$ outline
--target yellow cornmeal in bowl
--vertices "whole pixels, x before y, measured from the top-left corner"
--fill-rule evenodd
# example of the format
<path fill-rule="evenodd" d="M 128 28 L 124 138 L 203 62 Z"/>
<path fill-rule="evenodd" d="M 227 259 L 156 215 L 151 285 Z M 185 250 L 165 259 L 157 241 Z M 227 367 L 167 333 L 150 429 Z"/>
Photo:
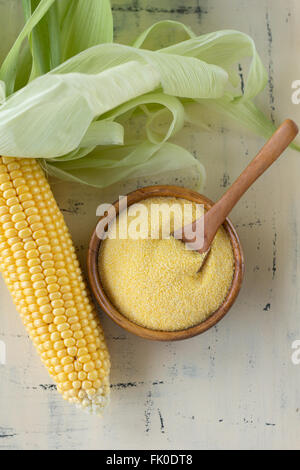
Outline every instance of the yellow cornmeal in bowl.
<path fill-rule="evenodd" d="M 120 218 L 125 216 L 130 220 L 125 210 L 115 221 L 116 239 L 107 239 L 102 242 L 99 257 L 99 271 L 102 284 L 107 296 L 118 311 L 134 323 L 153 330 L 170 331 L 183 330 L 201 323 L 217 310 L 225 300 L 232 283 L 234 271 L 234 257 L 230 239 L 224 228 L 220 228 L 214 240 L 207 260 L 202 270 L 198 272 L 204 256 L 194 251 L 187 250 L 184 243 L 171 237 L 170 239 L 120 239 L 119 234 Z M 149 198 L 141 203 L 150 211 L 151 204 L 190 204 L 194 207 L 190 222 L 196 219 L 195 204 L 186 200 L 174 198 Z M 176 229 L 175 216 L 172 220 Z"/>

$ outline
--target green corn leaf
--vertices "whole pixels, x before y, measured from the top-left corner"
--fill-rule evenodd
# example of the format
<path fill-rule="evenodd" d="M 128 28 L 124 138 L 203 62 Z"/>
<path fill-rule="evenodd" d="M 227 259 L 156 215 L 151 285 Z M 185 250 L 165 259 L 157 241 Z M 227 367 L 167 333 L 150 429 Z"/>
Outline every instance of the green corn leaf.
<path fill-rule="evenodd" d="M 203 184 L 205 176 L 203 166 L 186 150 L 167 141 L 183 128 L 185 122 L 192 122 L 207 128 L 206 115 L 226 116 L 264 137 L 269 137 L 276 128 L 253 103 L 252 99 L 265 87 L 267 76 L 252 39 L 245 34 L 235 31 L 220 31 L 198 37 L 184 24 L 173 21 L 161 21 L 153 25 L 138 37 L 132 47 L 112 43 L 113 29 L 110 1 L 103 0 L 22 0 L 27 23 L 0 69 L 0 153 L 13 156 L 40 158 L 45 169 L 55 176 L 99 187 L 105 187 L 126 179 L 160 174 L 168 171 L 192 169 Z M 137 142 L 130 138 L 127 122 L 131 118 L 141 120 L 142 126 Z M 237 64 L 242 64 L 245 86 L 242 91 Z M 1 104 L 1 100 L 18 88 L 23 88 Z M 28 46 L 22 48 L 25 37 L 29 38 Z M 250 58 L 249 67 L 244 68 L 244 61 Z M 25 86 L 29 78 L 31 66 L 31 83 Z M 300 150 L 296 143 L 293 148 Z"/>
<path fill-rule="evenodd" d="M 71 5 L 74 0 L 59 0 L 57 3 L 58 13 L 59 19 L 59 23 L 61 30 L 66 17 L 66 15 L 67 15 Z"/>
<path fill-rule="evenodd" d="M 77 149 L 92 121 L 96 118 L 124 103 L 162 86 L 166 94 L 199 98 L 214 98 L 223 96 L 228 74 L 220 68 L 193 58 L 159 54 L 157 58 L 155 53 L 148 51 L 140 51 L 129 47 L 106 44 L 90 49 L 57 68 L 53 73 L 42 76 L 10 98 L 0 109 L 0 150 L 3 154 L 26 157 L 53 158 L 65 155 Z M 160 105 L 169 109 L 174 116 L 167 134 L 167 138 L 174 134 L 173 130 L 179 130 L 183 125 L 183 111 L 179 100 L 166 97 L 157 99 Z M 147 128 L 148 136 L 153 142 L 164 140 L 163 136 L 159 136 L 152 131 L 153 117 Z M 82 65 L 75 68 L 90 71 L 89 63 L 93 73 L 73 73 L 74 60 Z M 147 99 L 129 104 L 131 108 L 147 102 Z M 95 73 L 95 62 L 101 65 L 98 73 Z M 62 74 L 54 73 L 62 69 L 67 73 Z M 139 60 L 127 62 L 131 57 Z M 19 132 L 26 127 L 26 133 Z M 94 60 L 90 61 L 91 56 Z"/>
<path fill-rule="evenodd" d="M 95 146 L 90 146 L 92 147 L 80 147 L 69 153 L 65 155 L 55 158 L 48 159 L 48 161 L 55 162 L 61 162 L 74 160 L 82 158 L 91 153 L 95 148 Z"/>
<path fill-rule="evenodd" d="M 143 63 L 151 64 L 161 76 L 161 82 L 164 93 L 178 97 L 201 98 L 218 98 L 223 96 L 228 80 L 228 73 L 223 69 L 213 64 L 209 64 L 195 58 L 154 52 L 116 44 L 102 44 L 102 45 L 91 48 L 74 57 L 54 70 L 53 73 L 57 74 L 74 72 L 74 71 L 93 74 L 127 62 L 133 60 Z"/>
<path fill-rule="evenodd" d="M 60 14 L 62 18 L 61 29 L 63 52 L 63 59 L 65 60 L 89 48 L 102 43 L 113 42 L 113 19 L 109 0 L 77 0 L 66 3 L 60 8 Z"/>
<path fill-rule="evenodd" d="M 98 146 L 105 146 L 124 145 L 124 129 L 122 125 L 116 122 L 110 121 L 102 120 L 93 122 L 88 129 L 81 142 L 79 148 L 63 156 L 51 159 L 53 161 L 61 162 L 74 160 L 82 158 L 89 154 Z"/>
<path fill-rule="evenodd" d="M 179 146 L 169 143 L 157 145 L 145 142 L 133 147 L 123 147 L 114 149 L 96 150 L 89 156 L 82 159 L 70 162 L 58 163 L 44 162 L 45 169 L 52 175 L 65 180 L 81 183 L 100 188 L 104 188 L 121 181 L 140 177 L 160 175 L 160 174 L 174 171 L 192 169 L 198 177 L 197 189 L 202 189 L 205 181 L 205 170 L 203 166 L 191 153 Z"/>
<path fill-rule="evenodd" d="M 110 119 L 118 119 L 120 116 L 127 115 L 127 113 L 145 105 L 155 104 L 159 106 L 159 110 L 149 111 L 147 107 L 147 114 L 148 118 L 145 126 L 148 139 L 151 143 L 156 144 L 164 143 L 183 128 L 185 117 L 185 108 L 177 98 L 160 93 L 151 93 L 130 101 L 108 113 L 105 116 Z M 159 132 L 155 129 L 153 124 L 161 117 L 161 113 L 167 111 L 171 118 L 166 128 L 160 130 Z M 159 122 L 156 122 L 157 126 L 155 127 L 159 128 Z"/>
<path fill-rule="evenodd" d="M 82 148 L 83 147 L 97 146 L 99 145 L 103 146 L 112 145 L 124 145 L 124 129 L 122 125 L 116 122 L 101 120 L 103 121 L 97 121 L 92 123 L 88 129 L 82 140 L 80 144 Z"/>
<path fill-rule="evenodd" d="M 92 75 L 75 73 L 62 75 L 47 74 L 35 80 L 7 100 L 0 108 L 0 153 L 9 156 L 45 158 L 52 158 L 67 154 L 77 149 L 93 121 L 99 116 L 136 97 L 156 89 L 160 83 L 160 75 L 148 64 L 143 65 L 137 62 L 130 62 L 110 69 L 96 75 Z M 116 139 L 120 132 L 118 127 Z"/>
<path fill-rule="evenodd" d="M 16 91 L 25 86 L 29 81 L 32 70 L 32 65 L 33 61 L 32 58 L 32 54 L 30 46 L 31 41 L 29 38 L 29 41 L 23 44 L 21 48 L 17 65 L 15 84 L 14 90 Z M 31 0 L 22 0 L 23 11 L 26 23 L 31 15 Z"/>
<path fill-rule="evenodd" d="M 8 96 L 14 91 L 15 81 L 16 80 L 17 68 L 21 47 L 24 41 L 31 33 L 33 29 L 39 22 L 44 16 L 49 9 L 51 7 L 55 0 L 41 0 L 39 4 L 34 12 L 28 20 L 19 35 L 9 53 L 3 63 L 0 69 L 0 79 L 6 83 L 7 91 Z"/>
<path fill-rule="evenodd" d="M 184 57 L 176 55 L 160 54 L 145 51 L 143 55 L 147 61 L 160 72 L 162 86 L 165 93 L 174 96 L 192 98 L 196 99 L 203 98 L 219 98 L 223 96 L 225 88 L 228 82 L 228 75 L 225 70 L 219 67 L 191 57 Z"/>
<path fill-rule="evenodd" d="M 30 36 L 30 41 L 32 53 L 33 61 L 33 67 L 31 75 L 31 79 L 35 78 L 41 75 L 45 74 L 50 71 L 50 43 L 49 38 L 48 23 L 47 18 L 49 13 L 53 6 L 49 10 L 35 27 L 32 32 Z M 39 4 L 39 0 L 31 0 L 31 14 L 33 13 Z"/>
<path fill-rule="evenodd" d="M 165 53 L 196 57 L 208 63 L 217 65 L 225 69 L 232 77 L 232 65 L 237 64 L 245 58 L 248 57 L 252 58 L 248 75 L 247 77 L 243 100 L 251 99 L 264 89 L 268 80 L 267 73 L 263 65 L 256 49 L 254 41 L 247 35 L 238 31 L 224 30 L 197 37 L 169 47 L 162 50 Z"/>
<path fill-rule="evenodd" d="M 47 15 L 48 29 L 49 34 L 50 54 L 50 70 L 54 69 L 60 64 L 62 60 L 61 43 L 61 38 L 60 29 L 59 16 L 58 3 L 56 2 L 50 9 Z"/>
<path fill-rule="evenodd" d="M 57 67 L 61 62 L 60 26 L 58 8 L 57 3 L 54 3 L 35 27 L 29 37 L 29 42 L 32 55 L 32 69 L 30 78 L 31 80 L 50 71 L 53 68 Z M 25 17 L 27 21 L 39 5 L 40 0 L 23 0 Z"/>
<path fill-rule="evenodd" d="M 25 43 L 20 52 L 17 68 L 15 82 L 14 90 L 17 91 L 22 88 L 26 86 L 29 82 L 32 71 L 32 64 L 33 62 L 29 42 Z"/>
<path fill-rule="evenodd" d="M 32 13 L 32 7 L 31 0 L 22 0 L 22 4 L 25 18 L 26 23 L 28 21 Z"/>
<path fill-rule="evenodd" d="M 277 128 L 277 126 L 251 101 L 234 101 L 233 97 L 229 95 L 221 99 L 212 101 L 210 100 L 200 100 L 197 102 L 189 103 L 185 105 L 185 119 L 186 121 L 209 130 L 212 124 L 219 123 L 219 118 L 228 118 L 236 123 L 241 130 L 245 128 L 258 135 L 266 139 L 270 138 Z M 300 146 L 295 142 L 289 146 L 294 149 L 300 151 Z"/>
<path fill-rule="evenodd" d="M 6 97 L 6 86 L 5 82 L 1 81 L 0 82 L 0 103 L 1 105 L 4 101 Z"/>
<path fill-rule="evenodd" d="M 263 112 L 251 101 L 245 102 L 228 102 L 225 97 L 224 99 L 215 101 L 214 106 L 216 111 L 229 117 L 252 132 L 265 138 L 269 139 L 275 131 L 277 127 L 271 120 L 267 118 Z M 300 151 L 300 146 L 295 142 L 289 146 L 295 150 Z"/>
<path fill-rule="evenodd" d="M 180 22 L 168 20 L 160 21 L 155 23 L 142 33 L 136 40 L 133 44 L 133 47 L 146 49 L 155 51 L 175 44 L 196 37 L 195 33 L 187 26 Z"/>

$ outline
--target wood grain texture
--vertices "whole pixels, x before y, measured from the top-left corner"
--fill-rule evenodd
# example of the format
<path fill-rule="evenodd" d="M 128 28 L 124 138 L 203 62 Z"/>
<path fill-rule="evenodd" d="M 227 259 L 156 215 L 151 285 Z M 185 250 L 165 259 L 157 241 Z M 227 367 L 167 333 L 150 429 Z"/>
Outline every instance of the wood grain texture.
<path fill-rule="evenodd" d="M 230 314 L 220 324 L 199 337 L 176 343 L 152 343 L 126 333 L 103 314 L 102 319 L 112 357 L 112 404 L 102 419 L 91 417 L 64 403 L 54 389 L 22 326 L 2 280 L 0 284 L 0 337 L 7 345 L 7 366 L 0 366 L 0 449 L 7 449 L 154 449 L 233 449 L 299 449 L 300 405 L 300 366 L 292 365 L 292 341 L 300 339 L 300 299 L 299 295 L 300 261 L 299 241 L 300 233 L 300 161 L 298 153 L 288 150 L 286 156 L 275 164 L 273 169 L 261 178 L 234 210 L 231 217 L 238 231 L 245 252 L 246 272 L 243 288 Z M 300 107 L 291 103 L 291 81 L 300 79 L 299 42 L 300 4 L 297 0 L 152 0 L 113 1 L 117 35 L 122 41 L 133 40 L 136 35 L 155 21 L 168 18 L 184 21 L 200 33 L 226 28 L 239 29 L 253 36 L 269 73 L 268 88 L 258 99 L 265 112 L 279 123 L 288 115 L 299 123 Z M 206 165 L 208 179 L 204 194 L 216 201 L 241 172 L 263 144 L 263 140 L 221 121 L 210 133 L 187 126 L 175 140 L 187 147 Z M 80 259 L 85 264 L 88 242 L 96 222 L 96 207 L 104 201 L 113 201 L 139 186 L 154 183 L 184 185 L 188 181 L 181 175 L 174 175 L 167 180 L 161 176 L 119 186 L 104 192 L 53 180 L 52 187 L 72 233 Z M 240 68 L 241 87 L 244 82 L 244 63 Z"/>

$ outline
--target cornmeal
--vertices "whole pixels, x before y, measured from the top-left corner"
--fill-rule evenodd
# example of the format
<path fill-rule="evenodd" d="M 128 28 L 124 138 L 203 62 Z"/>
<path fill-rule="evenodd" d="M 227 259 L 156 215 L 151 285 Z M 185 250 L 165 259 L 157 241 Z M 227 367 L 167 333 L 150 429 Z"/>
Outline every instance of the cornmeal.
<path fill-rule="evenodd" d="M 187 249 L 184 243 L 171 237 L 170 239 L 153 239 L 149 236 L 142 239 L 121 239 L 119 235 L 119 222 L 126 216 L 129 221 L 134 219 L 125 211 L 116 220 L 114 228 L 116 232 L 116 239 L 107 239 L 102 242 L 99 258 L 99 270 L 104 290 L 117 310 L 133 322 L 139 325 L 155 330 L 170 331 L 183 330 L 200 323 L 216 311 L 225 299 L 232 283 L 234 271 L 234 257 L 230 239 L 223 226 L 219 229 L 212 245 L 211 250 L 202 270 L 198 272 L 203 260 L 203 255 Z M 179 210 L 185 204 L 190 204 L 192 211 L 190 222 L 196 219 L 196 204 L 182 199 L 172 198 L 150 198 L 142 203 L 150 214 L 151 205 L 164 203 L 169 206 L 176 205 Z M 140 222 L 147 222 L 151 227 L 151 217 L 143 213 L 139 218 Z M 171 218 L 172 228 L 176 228 L 177 215 L 175 211 Z M 184 224 L 188 223 L 185 218 Z"/>

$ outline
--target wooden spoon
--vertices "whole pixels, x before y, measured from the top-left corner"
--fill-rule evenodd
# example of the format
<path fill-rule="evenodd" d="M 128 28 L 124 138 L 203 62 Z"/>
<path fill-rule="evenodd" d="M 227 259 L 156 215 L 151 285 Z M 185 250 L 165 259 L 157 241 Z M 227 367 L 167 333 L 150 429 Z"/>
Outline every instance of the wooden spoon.
<path fill-rule="evenodd" d="M 243 195 L 256 180 L 272 165 L 295 138 L 299 131 L 297 125 L 291 120 L 287 119 L 282 124 L 238 178 L 217 203 L 200 219 L 174 232 L 173 237 L 191 245 L 193 250 L 207 255 L 203 257 L 201 270 L 205 262 L 214 238 L 219 228 L 224 222 L 231 211 Z M 197 233 L 204 229 L 203 237 L 197 237 Z"/>

